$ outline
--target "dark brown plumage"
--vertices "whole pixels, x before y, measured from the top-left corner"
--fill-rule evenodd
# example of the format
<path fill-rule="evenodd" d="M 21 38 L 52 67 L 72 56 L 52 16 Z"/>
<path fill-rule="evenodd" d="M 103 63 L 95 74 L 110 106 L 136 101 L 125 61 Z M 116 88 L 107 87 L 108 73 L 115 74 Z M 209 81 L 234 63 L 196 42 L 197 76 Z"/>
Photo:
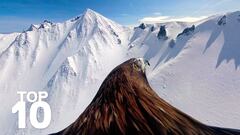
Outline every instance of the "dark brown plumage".
<path fill-rule="evenodd" d="M 239 131 L 235 130 L 212 127 L 207 126 L 195 120 L 172 106 L 159 97 L 152 89 L 149 84 L 145 74 L 145 66 L 149 63 L 142 59 L 137 59 L 133 58 L 116 67 L 107 77 L 104 81 L 95 97 L 90 104 L 77 120 L 68 127 L 55 135 L 240 135 Z"/>

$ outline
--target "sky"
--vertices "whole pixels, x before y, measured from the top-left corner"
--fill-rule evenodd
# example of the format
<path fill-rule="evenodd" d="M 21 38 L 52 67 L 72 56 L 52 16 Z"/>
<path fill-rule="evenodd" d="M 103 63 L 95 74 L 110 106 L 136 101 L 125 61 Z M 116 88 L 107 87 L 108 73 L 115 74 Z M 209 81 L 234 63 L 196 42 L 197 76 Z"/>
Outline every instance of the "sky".
<path fill-rule="evenodd" d="M 200 19 L 210 15 L 229 12 L 240 10 L 240 0 L 0 0 L 0 33 L 20 32 L 28 28 L 32 24 L 39 24 L 45 20 L 49 20 L 53 22 L 62 22 L 69 19 L 73 18 L 79 15 L 89 8 L 121 24 L 126 25 L 133 25 L 137 24 L 141 22 L 162 21 L 174 20 L 187 21 L 192 21 Z"/>

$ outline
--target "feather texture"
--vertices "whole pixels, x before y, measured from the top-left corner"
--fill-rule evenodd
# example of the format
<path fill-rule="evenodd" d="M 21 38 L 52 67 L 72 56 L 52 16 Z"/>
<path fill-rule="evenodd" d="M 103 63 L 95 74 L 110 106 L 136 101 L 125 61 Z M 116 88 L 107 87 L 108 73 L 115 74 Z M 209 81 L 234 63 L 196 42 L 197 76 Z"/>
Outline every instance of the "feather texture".
<path fill-rule="evenodd" d="M 212 127 L 207 126 L 192 118 L 169 104 L 162 99 L 153 91 L 148 82 L 144 70 L 139 70 L 131 65 L 136 64 L 136 59 L 130 59 L 117 67 L 109 74 L 102 84 L 98 92 L 90 104 L 77 120 L 68 127 L 55 135 L 240 135 L 239 131 Z M 141 65 L 137 68 L 141 69 Z"/>

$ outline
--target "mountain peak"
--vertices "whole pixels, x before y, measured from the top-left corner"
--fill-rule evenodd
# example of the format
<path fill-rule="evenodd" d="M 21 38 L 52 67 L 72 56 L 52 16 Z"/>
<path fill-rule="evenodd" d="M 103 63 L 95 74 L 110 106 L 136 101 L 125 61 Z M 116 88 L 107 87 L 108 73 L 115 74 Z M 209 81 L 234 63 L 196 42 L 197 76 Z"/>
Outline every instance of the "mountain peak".
<path fill-rule="evenodd" d="M 81 15 L 82 20 L 89 20 L 87 22 L 95 20 L 96 18 L 100 18 L 104 17 L 100 14 L 96 12 L 91 9 L 87 8 L 89 9 L 87 9 L 83 12 L 82 17 Z"/>
<path fill-rule="evenodd" d="M 99 13 L 94 11 L 91 9 L 86 9 L 84 13 L 82 14 L 81 19 L 82 21 L 80 22 L 88 24 L 87 25 L 87 27 L 93 26 L 100 25 L 108 27 L 110 25 L 112 25 L 112 27 L 120 27 L 120 25 L 107 18 Z"/>
<path fill-rule="evenodd" d="M 91 9 L 87 8 L 83 14 L 84 15 L 94 15 L 99 14 L 97 12 Z"/>
<path fill-rule="evenodd" d="M 95 11 L 89 8 L 88 8 L 84 11 L 87 12 L 95 12 Z"/>
<path fill-rule="evenodd" d="M 87 8 L 81 15 L 74 17 L 76 18 L 71 19 L 71 21 L 75 21 L 81 18 L 87 18 L 85 17 L 90 18 L 91 18 L 95 16 L 95 17 L 101 15 L 95 11 L 94 11 L 91 9 Z"/>

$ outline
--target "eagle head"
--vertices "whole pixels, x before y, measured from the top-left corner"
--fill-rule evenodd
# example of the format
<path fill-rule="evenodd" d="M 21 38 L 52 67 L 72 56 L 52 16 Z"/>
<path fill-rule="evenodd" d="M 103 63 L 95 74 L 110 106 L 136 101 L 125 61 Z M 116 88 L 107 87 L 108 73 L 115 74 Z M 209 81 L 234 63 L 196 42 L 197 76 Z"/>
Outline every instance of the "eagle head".
<path fill-rule="evenodd" d="M 144 74 L 146 71 L 146 67 L 149 66 L 150 66 L 150 65 L 149 61 L 143 58 L 133 58 L 133 62 L 132 65 L 134 69 L 138 71 L 142 71 Z"/>
<path fill-rule="evenodd" d="M 112 77 L 119 76 L 120 74 L 125 76 L 129 79 L 133 81 L 137 81 L 139 82 L 140 80 L 148 82 L 147 81 L 146 74 L 146 70 L 147 66 L 151 66 L 150 65 L 149 61 L 143 58 L 131 58 L 118 66 L 109 74 L 107 78 Z"/>
<path fill-rule="evenodd" d="M 133 73 L 136 72 L 134 73 L 138 73 L 145 74 L 146 70 L 146 67 L 149 66 L 150 66 L 150 65 L 149 61 L 143 58 L 132 58 L 122 64 L 118 67 L 117 68 L 121 67 L 121 68 L 123 67 L 127 69 Z"/>

